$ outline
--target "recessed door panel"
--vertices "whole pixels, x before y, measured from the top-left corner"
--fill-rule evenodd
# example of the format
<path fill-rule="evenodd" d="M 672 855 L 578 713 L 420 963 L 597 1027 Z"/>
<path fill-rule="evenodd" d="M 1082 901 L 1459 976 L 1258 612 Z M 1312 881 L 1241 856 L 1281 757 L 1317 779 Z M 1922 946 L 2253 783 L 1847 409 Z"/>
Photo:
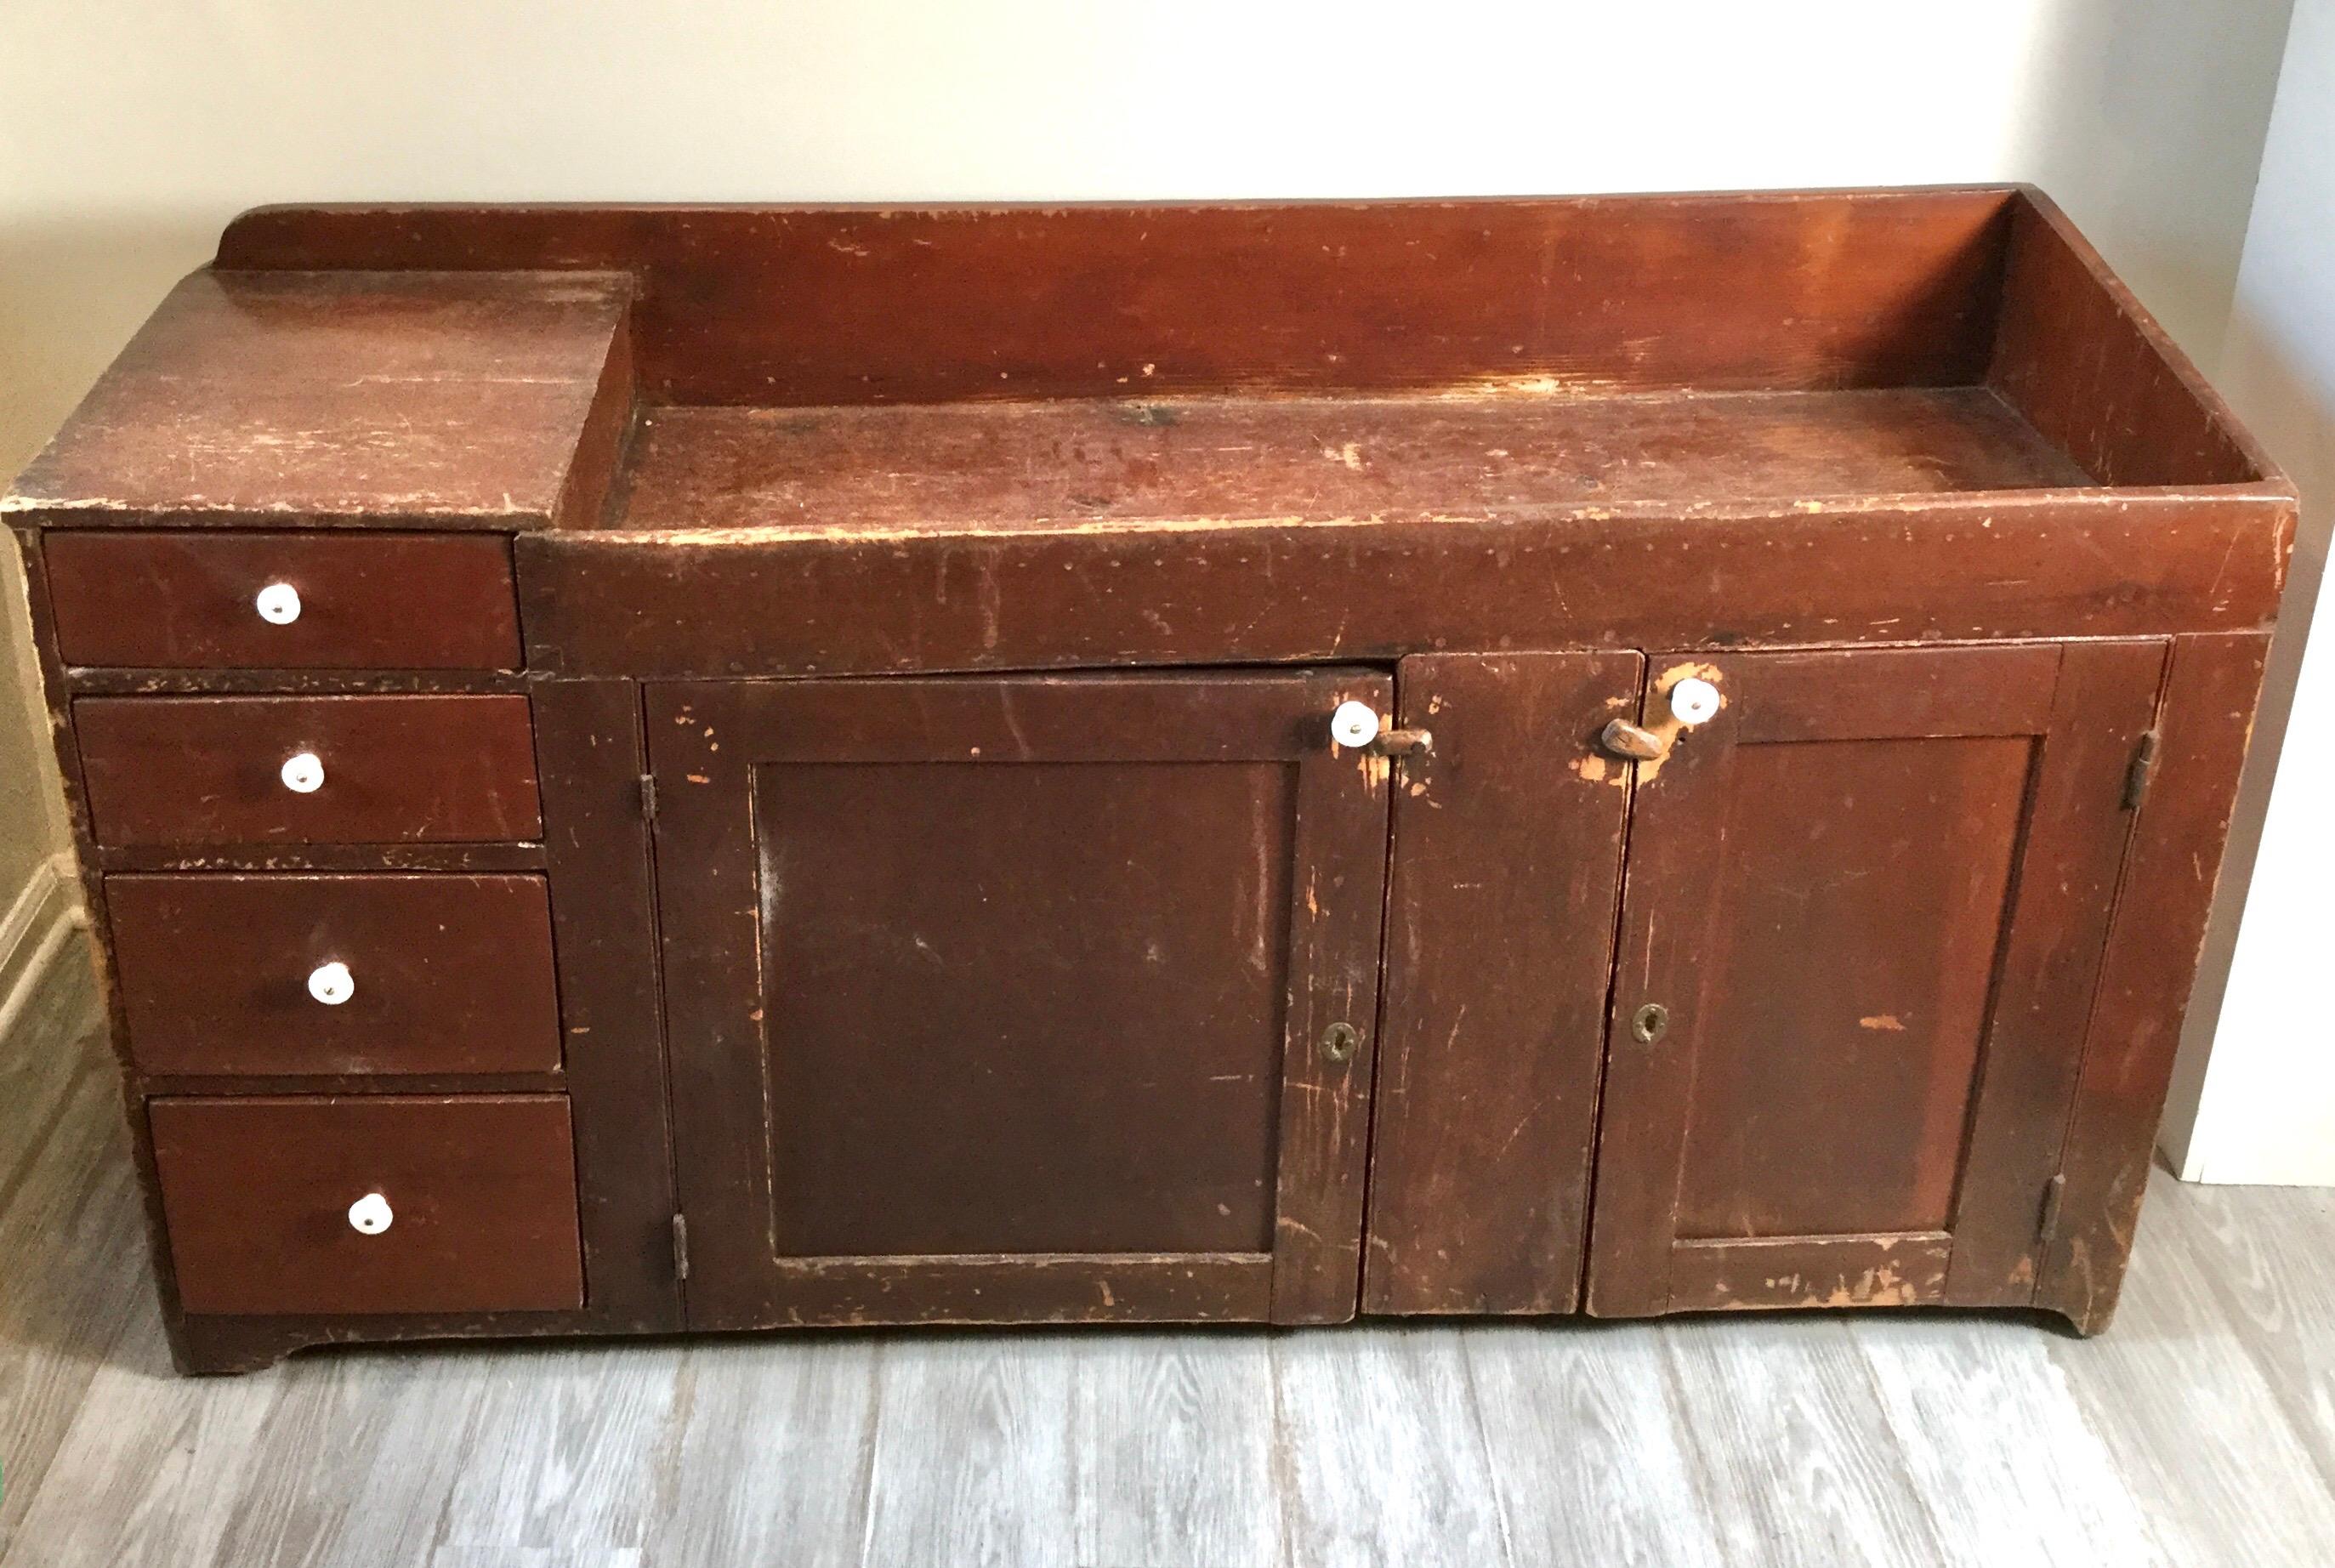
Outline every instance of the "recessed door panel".
<path fill-rule="evenodd" d="M 2035 744 L 2023 736 L 1803 741 L 1740 747 L 1737 755 L 1713 904 L 1728 912 L 1726 940 L 1713 944 L 1699 1026 L 1701 1040 L 1680 1176 L 1678 1234 L 1683 1239 L 1728 1239 L 1872 1232 L 1944 1231 L 1948 1226 Z"/>
<path fill-rule="evenodd" d="M 754 807 L 765 953 L 774 1243 L 780 1255 L 1271 1251 L 1296 769 L 1285 761 L 1215 763 L 772 764 L 755 769 Z"/>

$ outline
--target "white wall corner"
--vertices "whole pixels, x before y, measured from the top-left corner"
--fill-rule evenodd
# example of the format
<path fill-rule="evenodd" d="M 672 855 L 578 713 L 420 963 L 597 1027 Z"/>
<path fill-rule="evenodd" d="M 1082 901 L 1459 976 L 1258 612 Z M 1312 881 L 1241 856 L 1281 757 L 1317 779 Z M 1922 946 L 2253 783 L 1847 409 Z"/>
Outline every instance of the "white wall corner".
<path fill-rule="evenodd" d="M 2335 795 L 2335 619 L 2309 636 L 2335 520 L 2335 231 L 2327 216 L 2335 210 L 2335 0 L 2298 0 L 2243 256 L 2232 323 L 2216 384 L 2298 485 L 2304 501 L 2291 576 L 2269 665 L 2257 746 L 2241 797 L 2240 823 L 2268 791 L 2249 885 L 2241 833 L 2224 876 L 2225 901 L 2243 892 L 2244 908 L 2217 911 L 2217 924 L 2235 921 L 2235 946 L 2216 1019 L 2210 979 L 2195 1000 L 2158 1141 L 2185 1180 L 2335 1186 L 2335 1013 L 2321 997 L 2327 935 L 2335 925 L 2335 829 L 2325 803 Z"/>

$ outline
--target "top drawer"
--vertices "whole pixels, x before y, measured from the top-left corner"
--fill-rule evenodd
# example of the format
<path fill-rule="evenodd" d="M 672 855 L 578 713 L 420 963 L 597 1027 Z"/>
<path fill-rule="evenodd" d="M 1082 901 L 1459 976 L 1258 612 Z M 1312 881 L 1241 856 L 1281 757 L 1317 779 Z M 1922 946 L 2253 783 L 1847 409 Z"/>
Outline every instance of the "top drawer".
<path fill-rule="evenodd" d="M 409 534 L 64 532 L 48 534 L 44 548 L 60 652 L 66 663 L 82 666 L 435 669 L 516 669 L 521 659 L 509 547 L 500 537 Z"/>

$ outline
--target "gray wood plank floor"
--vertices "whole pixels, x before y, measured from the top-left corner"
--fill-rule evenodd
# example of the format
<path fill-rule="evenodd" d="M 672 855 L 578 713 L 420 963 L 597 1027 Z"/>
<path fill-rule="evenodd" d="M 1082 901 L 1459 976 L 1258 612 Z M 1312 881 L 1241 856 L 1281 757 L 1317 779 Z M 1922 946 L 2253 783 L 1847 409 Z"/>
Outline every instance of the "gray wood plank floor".
<path fill-rule="evenodd" d="M 66 963 L 0 1053 L 0 1568 L 128 1564 L 902 1564 L 1115 1565 L 1921 1563 L 2328 1564 L 2335 1553 L 2335 1194 L 2189 1188 L 2158 1179 L 2120 1320 L 2105 1338 L 2081 1342 L 2025 1319 L 1932 1314 L 1710 1319 L 1653 1324 L 1429 1323 L 1310 1331 L 931 1333 L 320 1353 L 243 1379 L 179 1379 L 170 1371 L 143 1256 L 140 1214 L 87 981 Z"/>

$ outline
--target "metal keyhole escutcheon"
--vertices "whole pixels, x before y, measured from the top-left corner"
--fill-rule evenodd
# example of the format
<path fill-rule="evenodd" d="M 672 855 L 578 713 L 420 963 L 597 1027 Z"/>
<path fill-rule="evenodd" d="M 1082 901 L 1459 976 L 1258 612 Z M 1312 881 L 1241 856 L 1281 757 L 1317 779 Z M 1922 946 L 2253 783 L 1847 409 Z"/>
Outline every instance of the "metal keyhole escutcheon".
<path fill-rule="evenodd" d="M 1360 1033 L 1352 1024 L 1338 1021 L 1326 1027 L 1321 1040 L 1321 1050 L 1323 1056 L 1332 1062 L 1342 1063 L 1351 1060 L 1359 1046 Z"/>
<path fill-rule="evenodd" d="M 1655 1043 L 1664 1035 L 1669 1024 L 1669 1016 L 1666 1007 L 1657 1003 L 1649 1003 L 1638 1009 L 1632 1020 L 1632 1032 L 1634 1039 L 1642 1043 Z"/>

